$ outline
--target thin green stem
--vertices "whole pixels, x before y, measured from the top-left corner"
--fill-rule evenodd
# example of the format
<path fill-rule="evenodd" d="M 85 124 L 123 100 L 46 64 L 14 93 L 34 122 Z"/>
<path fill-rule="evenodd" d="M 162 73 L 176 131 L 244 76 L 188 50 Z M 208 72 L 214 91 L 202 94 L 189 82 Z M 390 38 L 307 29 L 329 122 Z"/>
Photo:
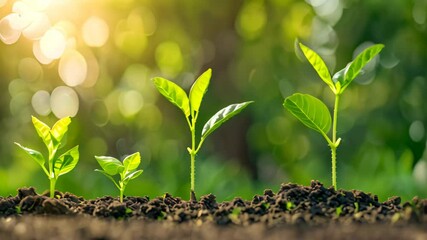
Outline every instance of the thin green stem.
<path fill-rule="evenodd" d="M 123 202 L 124 190 L 123 184 L 122 183 L 120 189 L 119 187 L 120 191 L 120 202 Z"/>
<path fill-rule="evenodd" d="M 55 188 L 56 182 L 56 178 L 50 178 L 50 198 L 54 198 Z"/>
<path fill-rule="evenodd" d="M 190 160 L 190 169 L 191 191 L 194 192 L 195 188 L 195 157 L 197 153 L 196 150 L 196 144 L 195 133 L 195 129 L 194 124 L 191 129 L 191 132 L 192 142 L 190 155 L 191 159 Z"/>
<path fill-rule="evenodd" d="M 197 154 L 200 149 L 202 145 L 205 140 L 206 139 L 202 137 L 195 151 Z"/>
<path fill-rule="evenodd" d="M 335 190 L 337 190 L 337 186 L 336 173 L 336 147 L 331 147 L 332 166 L 332 184 Z"/>
<path fill-rule="evenodd" d="M 332 184 L 335 190 L 337 189 L 336 170 L 336 150 L 338 146 L 339 143 L 337 139 L 337 128 L 338 110 L 339 104 L 340 94 L 336 94 L 335 96 L 335 100 L 333 117 L 332 136 L 332 145 L 330 145 L 331 149 L 332 167 Z"/>

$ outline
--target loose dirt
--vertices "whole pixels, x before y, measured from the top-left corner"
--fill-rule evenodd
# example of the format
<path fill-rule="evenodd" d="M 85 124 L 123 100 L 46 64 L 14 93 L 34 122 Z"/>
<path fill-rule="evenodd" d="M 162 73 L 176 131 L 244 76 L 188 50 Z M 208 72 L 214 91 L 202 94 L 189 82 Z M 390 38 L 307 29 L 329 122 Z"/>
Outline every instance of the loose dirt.
<path fill-rule="evenodd" d="M 415 197 L 412 201 L 402 203 L 400 197 L 392 197 L 384 202 L 379 202 L 377 196 L 355 190 L 349 191 L 327 188 L 317 181 L 312 181 L 310 186 L 302 186 L 290 183 L 282 185 L 276 193 L 266 189 L 262 195 L 256 195 L 249 201 L 237 198 L 231 201 L 217 202 L 215 196 L 211 194 L 200 197 L 199 201 L 186 201 L 168 194 L 152 199 L 145 197 L 126 197 L 122 204 L 117 198 L 108 196 L 91 200 L 87 200 L 69 193 L 56 192 L 53 200 L 46 194 L 40 195 L 32 188 L 20 188 L 16 196 L 0 198 L 0 239 L 222 239 L 282 239 L 286 238 L 309 239 L 427 239 L 427 200 Z"/>

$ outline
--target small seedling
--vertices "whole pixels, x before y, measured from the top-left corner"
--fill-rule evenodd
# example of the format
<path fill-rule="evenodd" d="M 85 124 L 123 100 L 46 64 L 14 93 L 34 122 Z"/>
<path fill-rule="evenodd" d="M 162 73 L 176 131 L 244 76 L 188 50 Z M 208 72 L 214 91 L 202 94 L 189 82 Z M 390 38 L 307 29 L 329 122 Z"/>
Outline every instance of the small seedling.
<path fill-rule="evenodd" d="M 192 201 L 196 201 L 195 190 L 195 158 L 205 139 L 221 125 L 228 120 L 239 113 L 251 103 L 252 101 L 245 102 L 237 104 L 232 104 L 220 110 L 207 121 L 203 128 L 199 142 L 196 146 L 196 124 L 199 114 L 199 110 L 203 97 L 207 90 L 210 80 L 212 72 L 210 68 L 200 76 L 196 80 L 192 86 L 188 97 L 184 90 L 173 82 L 160 77 L 153 78 L 154 83 L 160 93 L 173 104 L 182 110 L 186 118 L 191 134 L 192 144 L 187 149 L 190 155 L 190 180 L 191 184 L 190 198 Z"/>
<path fill-rule="evenodd" d="M 336 175 L 336 150 L 341 142 L 341 138 L 337 138 L 337 119 L 340 96 L 349 85 L 358 75 L 366 64 L 372 60 L 382 49 L 385 45 L 379 44 L 373 45 L 362 52 L 351 62 L 343 69 L 331 76 L 326 65 L 320 56 L 311 49 L 300 43 L 301 49 L 305 56 L 321 78 L 329 87 L 335 95 L 335 101 L 333 113 L 333 119 L 331 119 L 331 115 L 326 105 L 320 100 L 310 95 L 306 94 L 297 93 L 286 98 L 283 105 L 288 111 L 308 127 L 320 133 L 326 140 L 331 150 L 332 166 L 332 184 L 336 191 L 337 188 Z M 332 139 L 327 135 L 332 125 Z"/>
<path fill-rule="evenodd" d="M 48 155 L 47 162 L 43 155 L 38 151 L 25 147 L 15 142 L 15 143 L 36 161 L 40 165 L 50 181 L 50 197 L 54 199 L 55 187 L 58 177 L 71 171 L 77 165 L 79 158 L 79 154 L 78 145 L 72 148 L 59 156 L 57 152 L 60 147 L 61 147 L 63 138 L 68 130 L 68 126 L 71 122 L 71 117 L 66 117 L 61 119 L 56 122 L 52 128 L 50 128 L 44 123 L 35 117 L 33 115 L 32 121 L 37 133 L 41 138 L 46 146 L 48 151 Z M 45 167 L 46 163 L 48 164 L 48 168 Z"/>
<path fill-rule="evenodd" d="M 120 202 L 123 202 L 123 197 L 125 188 L 129 181 L 136 178 L 141 174 L 142 174 L 143 170 L 136 170 L 140 163 L 140 152 L 135 153 L 130 155 L 126 157 L 123 161 L 123 163 L 119 160 L 113 157 L 107 156 L 94 156 L 103 170 L 96 169 L 94 170 L 102 173 L 113 182 L 115 186 L 119 189 L 120 193 Z M 118 174 L 120 175 L 120 180 L 116 181 L 113 177 Z"/>
<path fill-rule="evenodd" d="M 341 205 L 337 207 L 336 210 L 336 215 L 337 217 L 341 216 L 341 215 L 343 211 L 343 205 Z"/>
<path fill-rule="evenodd" d="M 287 202 L 286 203 L 286 209 L 289 210 L 293 210 L 295 208 L 295 204 L 293 202 L 289 201 Z"/>

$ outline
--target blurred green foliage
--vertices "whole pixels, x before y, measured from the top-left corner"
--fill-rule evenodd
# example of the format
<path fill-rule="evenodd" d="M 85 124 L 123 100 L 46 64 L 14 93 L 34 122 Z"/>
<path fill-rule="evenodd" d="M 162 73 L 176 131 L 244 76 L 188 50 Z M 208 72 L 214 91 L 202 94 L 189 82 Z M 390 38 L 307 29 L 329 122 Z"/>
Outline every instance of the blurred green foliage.
<path fill-rule="evenodd" d="M 13 45 L 0 44 L 0 130 L 0 195 L 15 195 L 18 187 L 35 186 L 40 193 L 48 188 L 48 183 L 36 164 L 14 146 L 12 142 L 19 142 L 31 148 L 41 148 L 40 141 L 32 128 L 30 115 L 34 115 L 50 125 L 58 119 L 50 110 L 78 109 L 66 140 L 67 146 L 80 145 L 80 161 L 75 169 L 58 181 L 57 188 L 90 198 L 106 195 L 116 195 L 116 191 L 106 178 L 94 172 L 97 165 L 94 155 L 124 156 L 137 151 L 141 153 L 143 174 L 127 186 L 127 194 L 157 196 L 167 192 L 188 199 L 190 161 L 186 149 L 190 142 L 183 115 L 158 94 L 150 79 L 159 76 L 171 79 L 188 90 L 195 78 L 209 67 L 213 69 L 211 85 L 199 116 L 202 123 L 218 109 L 233 102 L 252 100 L 256 101 L 246 111 L 212 135 L 199 155 L 196 172 L 198 195 L 213 193 L 222 201 L 237 196 L 248 198 L 266 188 L 276 191 L 281 183 L 289 181 L 307 185 L 311 179 L 321 180 L 325 185 L 331 185 L 330 174 L 329 148 L 318 135 L 308 130 L 282 108 L 283 99 L 295 92 L 309 92 L 331 104 L 333 96 L 304 59 L 296 46 L 296 38 L 321 54 L 332 73 L 339 70 L 365 47 L 373 43 L 382 43 L 386 46 L 377 60 L 341 99 L 338 134 L 344 139 L 338 151 L 338 183 L 340 188 L 357 189 L 378 194 L 381 200 L 396 194 L 407 200 L 416 195 L 427 197 L 427 161 L 425 128 L 427 112 L 425 100 L 427 70 L 427 2 L 423 0 L 400 1 L 322 0 L 258 0 L 232 1 L 160 0 L 91 1 L 75 0 L 67 3 L 76 5 L 49 15 L 52 23 L 66 21 L 68 45 L 82 54 L 87 62 L 87 80 L 62 92 L 59 96 L 71 100 L 60 106 L 52 91 L 65 84 L 58 72 L 59 59 L 42 65 L 33 56 L 33 41 L 22 37 Z M 83 23 L 94 14 L 106 22 L 109 28 L 109 39 L 100 47 L 88 46 L 81 35 Z M 50 93 L 50 108 L 35 109 L 46 104 L 31 102 L 37 92 L 43 96 Z M 11 14 L 13 0 L 0 7 L 0 18 Z M 69 89 L 77 92 L 78 102 L 69 97 Z"/>

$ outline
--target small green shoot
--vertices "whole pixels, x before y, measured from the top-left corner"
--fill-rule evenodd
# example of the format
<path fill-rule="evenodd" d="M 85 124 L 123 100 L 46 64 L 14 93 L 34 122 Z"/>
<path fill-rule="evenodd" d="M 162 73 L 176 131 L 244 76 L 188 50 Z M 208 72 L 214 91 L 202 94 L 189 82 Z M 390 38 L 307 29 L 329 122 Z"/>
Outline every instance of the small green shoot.
<path fill-rule="evenodd" d="M 123 163 L 119 160 L 113 157 L 107 156 L 94 156 L 103 170 L 96 169 L 94 170 L 102 173 L 113 182 L 115 186 L 119 189 L 120 193 L 120 202 L 123 202 L 123 197 L 125 189 L 129 181 L 136 178 L 141 174 L 142 174 L 143 170 L 136 170 L 140 164 L 141 159 L 140 158 L 140 152 L 135 153 L 130 155 L 126 157 L 123 161 Z M 113 177 L 118 174 L 120 175 L 120 178 L 117 182 Z"/>
<path fill-rule="evenodd" d="M 15 206 L 16 215 L 17 214 L 21 214 L 22 212 L 21 207 L 19 206 Z"/>
<path fill-rule="evenodd" d="M 320 100 L 310 95 L 306 94 L 297 93 L 286 98 L 283 105 L 286 109 L 306 126 L 320 133 L 326 140 L 331 150 L 332 166 L 332 186 L 337 190 L 336 173 L 336 150 L 341 142 L 341 138 L 337 138 L 337 121 L 340 96 L 348 86 L 357 76 L 362 70 L 364 66 L 368 63 L 383 49 L 384 45 L 378 44 L 369 47 L 362 52 L 351 62 L 343 69 L 331 76 L 326 65 L 320 56 L 311 49 L 300 43 L 299 45 L 304 55 L 316 71 L 321 79 L 326 83 L 335 95 L 335 101 L 333 115 L 332 117 L 326 105 Z M 327 135 L 331 128 L 332 124 L 332 139 Z"/>
<path fill-rule="evenodd" d="M 336 216 L 339 217 L 342 213 L 343 209 L 343 205 L 340 205 L 340 206 L 336 208 Z"/>
<path fill-rule="evenodd" d="M 196 201 L 195 190 L 195 158 L 206 138 L 225 122 L 239 113 L 251 103 L 252 101 L 245 102 L 237 104 L 232 104 L 220 110 L 207 121 L 203 128 L 199 142 L 196 146 L 196 124 L 199 114 L 199 109 L 203 98 L 210 82 L 212 71 L 209 69 L 196 79 L 196 80 L 192 86 L 188 97 L 184 90 L 173 82 L 160 77 L 157 77 L 152 79 L 159 92 L 174 105 L 181 109 L 185 116 L 191 133 L 191 138 L 192 142 L 190 147 L 187 148 L 190 155 L 190 181 L 191 185 L 190 198 L 192 201 Z"/>
<path fill-rule="evenodd" d="M 295 208 L 295 206 L 293 202 L 289 201 L 287 202 L 286 203 L 286 208 L 287 210 L 291 210 Z"/>
<path fill-rule="evenodd" d="M 68 130 L 68 126 L 71 122 L 71 117 L 66 117 L 61 119 L 56 122 L 52 128 L 50 128 L 44 123 L 35 117 L 33 115 L 32 120 L 33 124 L 38 134 L 42 139 L 48 150 L 48 155 L 47 162 L 43 155 L 38 151 L 25 147 L 16 142 L 14 143 L 22 149 L 40 165 L 50 181 L 50 197 L 54 199 L 55 186 L 59 176 L 63 175 L 71 171 L 77 165 L 79 158 L 79 154 L 78 145 L 72 148 L 59 156 L 57 152 L 60 147 L 61 147 L 63 138 Z M 48 164 L 48 168 L 45 167 L 46 163 Z"/>
<path fill-rule="evenodd" d="M 228 214 L 229 219 L 234 223 L 237 224 L 241 223 L 240 222 L 239 217 L 242 211 L 242 208 L 241 207 L 237 207 L 235 208 L 234 208 L 230 214 Z"/>

